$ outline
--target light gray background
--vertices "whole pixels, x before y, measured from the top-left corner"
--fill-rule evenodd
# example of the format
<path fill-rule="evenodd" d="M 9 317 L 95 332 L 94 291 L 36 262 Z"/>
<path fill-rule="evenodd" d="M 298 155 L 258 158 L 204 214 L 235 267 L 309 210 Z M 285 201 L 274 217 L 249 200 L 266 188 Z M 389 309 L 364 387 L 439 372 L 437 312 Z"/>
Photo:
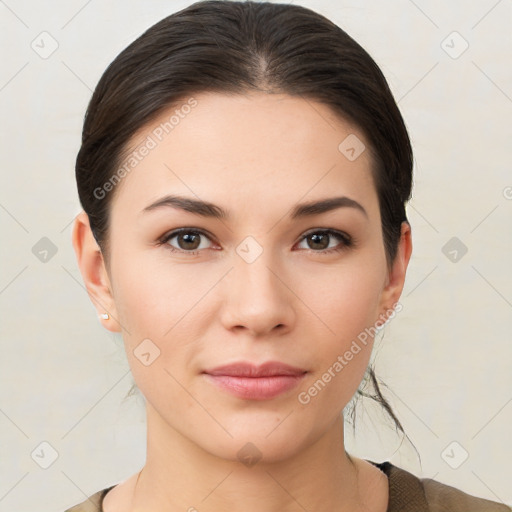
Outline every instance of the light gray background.
<path fill-rule="evenodd" d="M 355 439 L 347 428 L 347 451 L 375 461 L 388 460 L 420 476 L 431 477 L 475 495 L 512 504 L 510 430 L 512 422 L 511 360 L 512 254 L 512 67 L 511 0 L 450 1 L 318 1 L 294 0 L 331 18 L 365 47 L 383 69 L 407 123 L 415 150 L 415 189 L 407 211 L 412 227 L 414 249 L 401 302 L 405 308 L 386 327 L 375 348 L 377 373 L 391 388 L 386 394 L 422 457 L 421 467 L 410 444 L 400 442 L 379 410 L 368 405 L 359 420 Z M 2 64 L 0 70 L 0 107 L 2 112 L 0 218 L 2 236 L 0 282 L 1 335 L 0 438 L 0 511 L 61 511 L 100 489 L 123 480 L 140 469 L 145 457 L 145 416 L 141 396 L 122 401 L 132 382 L 121 339 L 102 329 L 84 288 L 70 241 L 72 221 L 80 209 L 74 182 L 74 162 L 79 146 L 83 115 L 92 91 L 105 68 L 123 48 L 157 20 L 192 3 L 188 1 L 0 0 Z M 44 261 L 38 241 L 46 236 L 58 249 Z M 51 450 L 40 442 L 47 441 L 59 455 L 47 470 L 39 466 L 50 462 Z M 48 57 L 53 38 L 59 46 Z M 457 245 L 443 249 L 453 236 Z M 470 456 L 456 469 L 465 452 Z"/>

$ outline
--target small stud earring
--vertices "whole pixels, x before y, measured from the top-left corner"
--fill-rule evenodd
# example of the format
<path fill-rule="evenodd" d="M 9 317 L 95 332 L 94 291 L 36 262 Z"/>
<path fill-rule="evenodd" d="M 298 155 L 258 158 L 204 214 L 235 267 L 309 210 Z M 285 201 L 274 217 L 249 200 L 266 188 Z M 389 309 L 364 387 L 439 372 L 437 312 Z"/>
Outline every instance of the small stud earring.
<path fill-rule="evenodd" d="M 110 317 L 108 313 L 104 313 L 100 315 L 101 318 L 105 320 L 108 320 Z"/>

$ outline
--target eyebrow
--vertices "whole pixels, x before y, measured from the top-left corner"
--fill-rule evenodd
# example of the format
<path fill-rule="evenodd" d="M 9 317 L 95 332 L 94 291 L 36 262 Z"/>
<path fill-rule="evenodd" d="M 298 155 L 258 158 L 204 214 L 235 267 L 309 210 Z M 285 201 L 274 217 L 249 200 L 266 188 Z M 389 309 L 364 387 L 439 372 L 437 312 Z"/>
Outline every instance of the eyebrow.
<path fill-rule="evenodd" d="M 221 219 L 229 219 L 230 215 L 228 211 L 210 202 L 200 200 L 182 196 L 170 195 L 166 195 L 144 208 L 141 213 L 143 213 L 162 208 L 169 208 L 180 209 L 200 216 Z M 368 215 L 364 207 L 356 201 L 346 196 L 339 196 L 305 203 L 294 206 L 290 214 L 292 220 L 320 214 L 334 210 L 343 207 L 350 207 L 361 211 L 368 219 Z"/>

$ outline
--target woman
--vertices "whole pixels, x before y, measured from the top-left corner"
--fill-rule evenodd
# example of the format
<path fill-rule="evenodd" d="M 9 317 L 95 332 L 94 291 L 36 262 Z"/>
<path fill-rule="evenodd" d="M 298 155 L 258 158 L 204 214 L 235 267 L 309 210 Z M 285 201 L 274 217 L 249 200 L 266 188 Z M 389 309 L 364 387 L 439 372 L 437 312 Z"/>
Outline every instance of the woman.
<path fill-rule="evenodd" d="M 106 330 L 122 333 L 132 374 L 147 403 L 147 457 L 143 470 L 114 486 L 102 490 L 68 511 L 287 511 L 510 510 L 507 506 L 480 499 L 433 480 L 420 478 L 388 462 L 378 463 L 349 455 L 344 448 L 344 411 L 369 371 L 374 334 L 397 310 L 412 249 L 411 230 L 405 211 L 412 187 L 412 153 L 406 128 L 384 77 L 370 56 L 335 24 L 306 8 L 285 4 L 211 1 L 196 3 L 152 26 L 114 60 L 99 81 L 88 108 L 75 170 L 82 209 L 74 224 L 73 243 L 84 282 Z M 377 389 L 377 398 L 393 414 Z"/>

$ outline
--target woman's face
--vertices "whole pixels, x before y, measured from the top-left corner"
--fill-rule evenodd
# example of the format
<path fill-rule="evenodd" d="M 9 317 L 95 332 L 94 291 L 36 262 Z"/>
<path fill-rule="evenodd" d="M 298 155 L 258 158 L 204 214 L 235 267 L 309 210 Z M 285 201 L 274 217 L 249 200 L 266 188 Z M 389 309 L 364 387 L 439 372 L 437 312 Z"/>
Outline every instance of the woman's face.
<path fill-rule="evenodd" d="M 282 458 L 316 441 L 336 420 L 359 386 L 370 357 L 373 337 L 360 335 L 375 325 L 381 314 L 390 309 L 400 296 L 407 263 L 400 252 L 393 275 L 387 270 L 377 195 L 371 175 L 371 162 L 364 137 L 355 126 L 335 116 L 330 108 L 320 103 L 284 95 L 250 94 L 242 97 L 208 93 L 198 95 L 161 116 L 132 140 L 132 159 L 121 172 L 111 207 L 109 280 L 112 297 L 101 297 L 114 318 L 103 324 L 112 330 L 122 330 L 128 360 L 136 383 L 147 400 L 148 413 L 160 426 L 161 431 L 176 432 L 212 454 L 234 460 L 245 443 L 252 442 L 267 460 Z M 203 373 L 213 367 L 243 361 L 257 365 L 269 361 L 279 361 L 308 371 L 293 387 L 273 397 L 241 397 L 224 389 Z M 151 207 L 169 195 L 207 204 L 192 212 L 170 203 Z M 303 209 L 302 205 L 343 197 L 350 198 L 343 207 Z M 226 216 L 213 215 L 222 209 Z"/>

